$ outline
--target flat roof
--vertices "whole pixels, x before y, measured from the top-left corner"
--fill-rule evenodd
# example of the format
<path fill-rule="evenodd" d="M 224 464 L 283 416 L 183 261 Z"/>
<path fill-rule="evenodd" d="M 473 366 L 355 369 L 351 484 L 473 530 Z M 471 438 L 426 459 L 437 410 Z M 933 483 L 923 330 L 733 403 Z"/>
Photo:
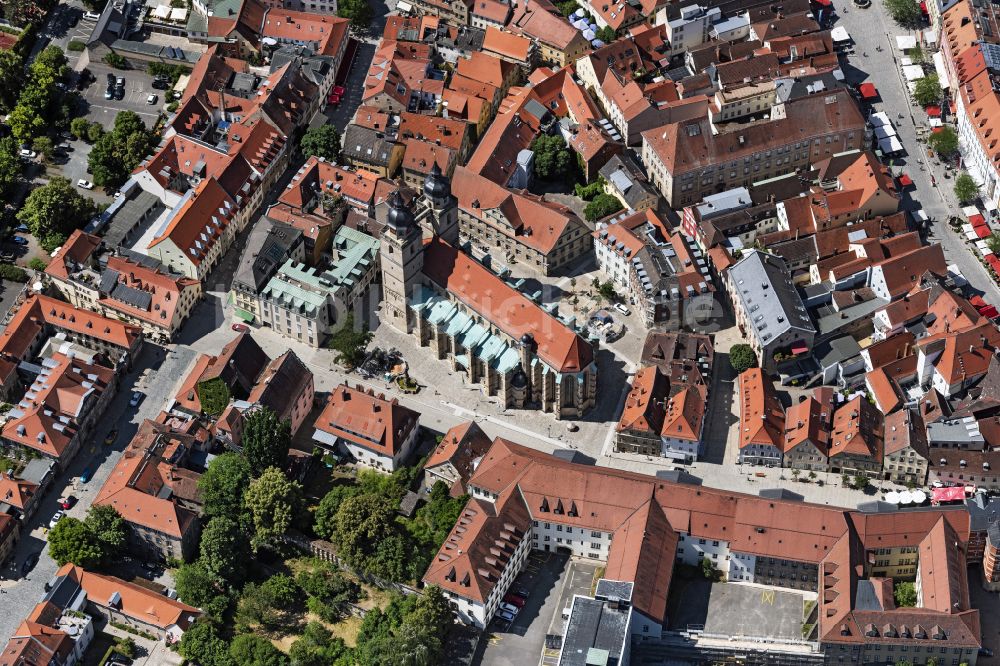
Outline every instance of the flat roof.
<path fill-rule="evenodd" d="M 589 666 L 588 657 L 594 649 L 607 651 L 608 664 L 619 664 L 625 642 L 628 638 L 630 608 L 577 595 L 574 599 L 570 615 L 567 621 L 559 666 Z"/>

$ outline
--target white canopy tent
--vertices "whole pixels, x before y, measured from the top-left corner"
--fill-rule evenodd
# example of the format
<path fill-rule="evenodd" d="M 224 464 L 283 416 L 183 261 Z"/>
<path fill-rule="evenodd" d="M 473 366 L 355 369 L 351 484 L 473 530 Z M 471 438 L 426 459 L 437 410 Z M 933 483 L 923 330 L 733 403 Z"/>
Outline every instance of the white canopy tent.
<path fill-rule="evenodd" d="M 879 111 L 881 112 L 874 113 L 869 116 L 869 123 L 872 127 L 891 126 L 892 124 L 888 116 L 884 111 Z"/>
<path fill-rule="evenodd" d="M 830 33 L 834 44 L 848 42 L 852 39 L 851 38 L 847 30 L 842 26 L 836 26 Z"/>
<path fill-rule="evenodd" d="M 897 136 L 894 128 L 890 125 L 886 126 L 875 127 L 874 131 L 876 138 L 880 141 L 887 138 Z"/>
<path fill-rule="evenodd" d="M 886 154 L 891 154 L 901 152 L 904 148 L 896 136 L 889 136 L 879 141 L 879 148 Z"/>
<path fill-rule="evenodd" d="M 925 74 L 922 67 L 918 65 L 911 65 L 902 67 L 903 74 L 907 81 L 916 81 L 925 77 Z"/>
<path fill-rule="evenodd" d="M 916 37 L 908 35 L 897 35 L 895 38 L 898 49 L 904 51 L 915 48 L 917 42 Z"/>

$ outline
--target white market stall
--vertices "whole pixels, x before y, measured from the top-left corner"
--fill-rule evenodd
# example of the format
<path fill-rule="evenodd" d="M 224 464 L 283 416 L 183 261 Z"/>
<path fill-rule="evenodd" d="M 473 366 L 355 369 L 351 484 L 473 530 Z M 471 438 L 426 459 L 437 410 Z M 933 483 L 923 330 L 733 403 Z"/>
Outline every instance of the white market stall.
<path fill-rule="evenodd" d="M 915 48 L 917 42 L 916 37 L 908 35 L 897 35 L 895 38 L 898 50 L 905 51 Z"/>

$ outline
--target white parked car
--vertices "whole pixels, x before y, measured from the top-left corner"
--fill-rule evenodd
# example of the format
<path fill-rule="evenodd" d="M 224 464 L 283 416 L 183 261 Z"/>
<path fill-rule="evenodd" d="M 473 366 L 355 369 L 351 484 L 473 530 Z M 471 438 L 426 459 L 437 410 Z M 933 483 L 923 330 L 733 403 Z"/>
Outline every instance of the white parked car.
<path fill-rule="evenodd" d="M 49 524 L 49 529 L 53 529 L 58 522 L 63 518 L 65 514 L 61 511 L 57 511 L 53 516 Z"/>
<path fill-rule="evenodd" d="M 150 94 L 147 98 L 147 104 L 150 105 L 154 105 L 156 104 L 158 100 L 158 96 L 155 94 Z"/>
<path fill-rule="evenodd" d="M 37 157 L 37 153 L 35 151 L 25 148 L 20 149 L 20 156 L 29 159 L 33 159 Z"/>
<path fill-rule="evenodd" d="M 94 187 L 93 183 L 84 179 L 77 180 L 77 186 L 83 189 L 90 190 Z"/>
<path fill-rule="evenodd" d="M 624 305 L 620 303 L 615 303 L 614 308 L 622 314 L 626 316 L 631 315 L 631 310 Z"/>
<path fill-rule="evenodd" d="M 96 21 L 100 18 L 100 14 L 93 12 L 84 12 L 84 19 L 92 21 Z"/>
<path fill-rule="evenodd" d="M 499 606 L 499 611 L 504 611 L 511 614 L 512 616 L 516 616 L 520 610 L 512 604 L 504 602 L 501 602 Z"/>
<path fill-rule="evenodd" d="M 512 622 L 514 618 L 514 614 L 513 614 L 505 610 L 501 609 L 496 612 L 495 617 L 507 622 Z"/>

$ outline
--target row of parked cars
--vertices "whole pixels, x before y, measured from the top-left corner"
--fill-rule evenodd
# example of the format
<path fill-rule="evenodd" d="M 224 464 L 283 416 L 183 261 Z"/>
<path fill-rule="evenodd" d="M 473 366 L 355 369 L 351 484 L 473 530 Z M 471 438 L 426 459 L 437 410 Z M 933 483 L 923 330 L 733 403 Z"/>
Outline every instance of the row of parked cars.
<path fill-rule="evenodd" d="M 509 592 L 504 596 L 495 613 L 495 618 L 511 624 L 526 603 L 529 593 L 527 589 L 520 588 L 514 591 Z"/>

